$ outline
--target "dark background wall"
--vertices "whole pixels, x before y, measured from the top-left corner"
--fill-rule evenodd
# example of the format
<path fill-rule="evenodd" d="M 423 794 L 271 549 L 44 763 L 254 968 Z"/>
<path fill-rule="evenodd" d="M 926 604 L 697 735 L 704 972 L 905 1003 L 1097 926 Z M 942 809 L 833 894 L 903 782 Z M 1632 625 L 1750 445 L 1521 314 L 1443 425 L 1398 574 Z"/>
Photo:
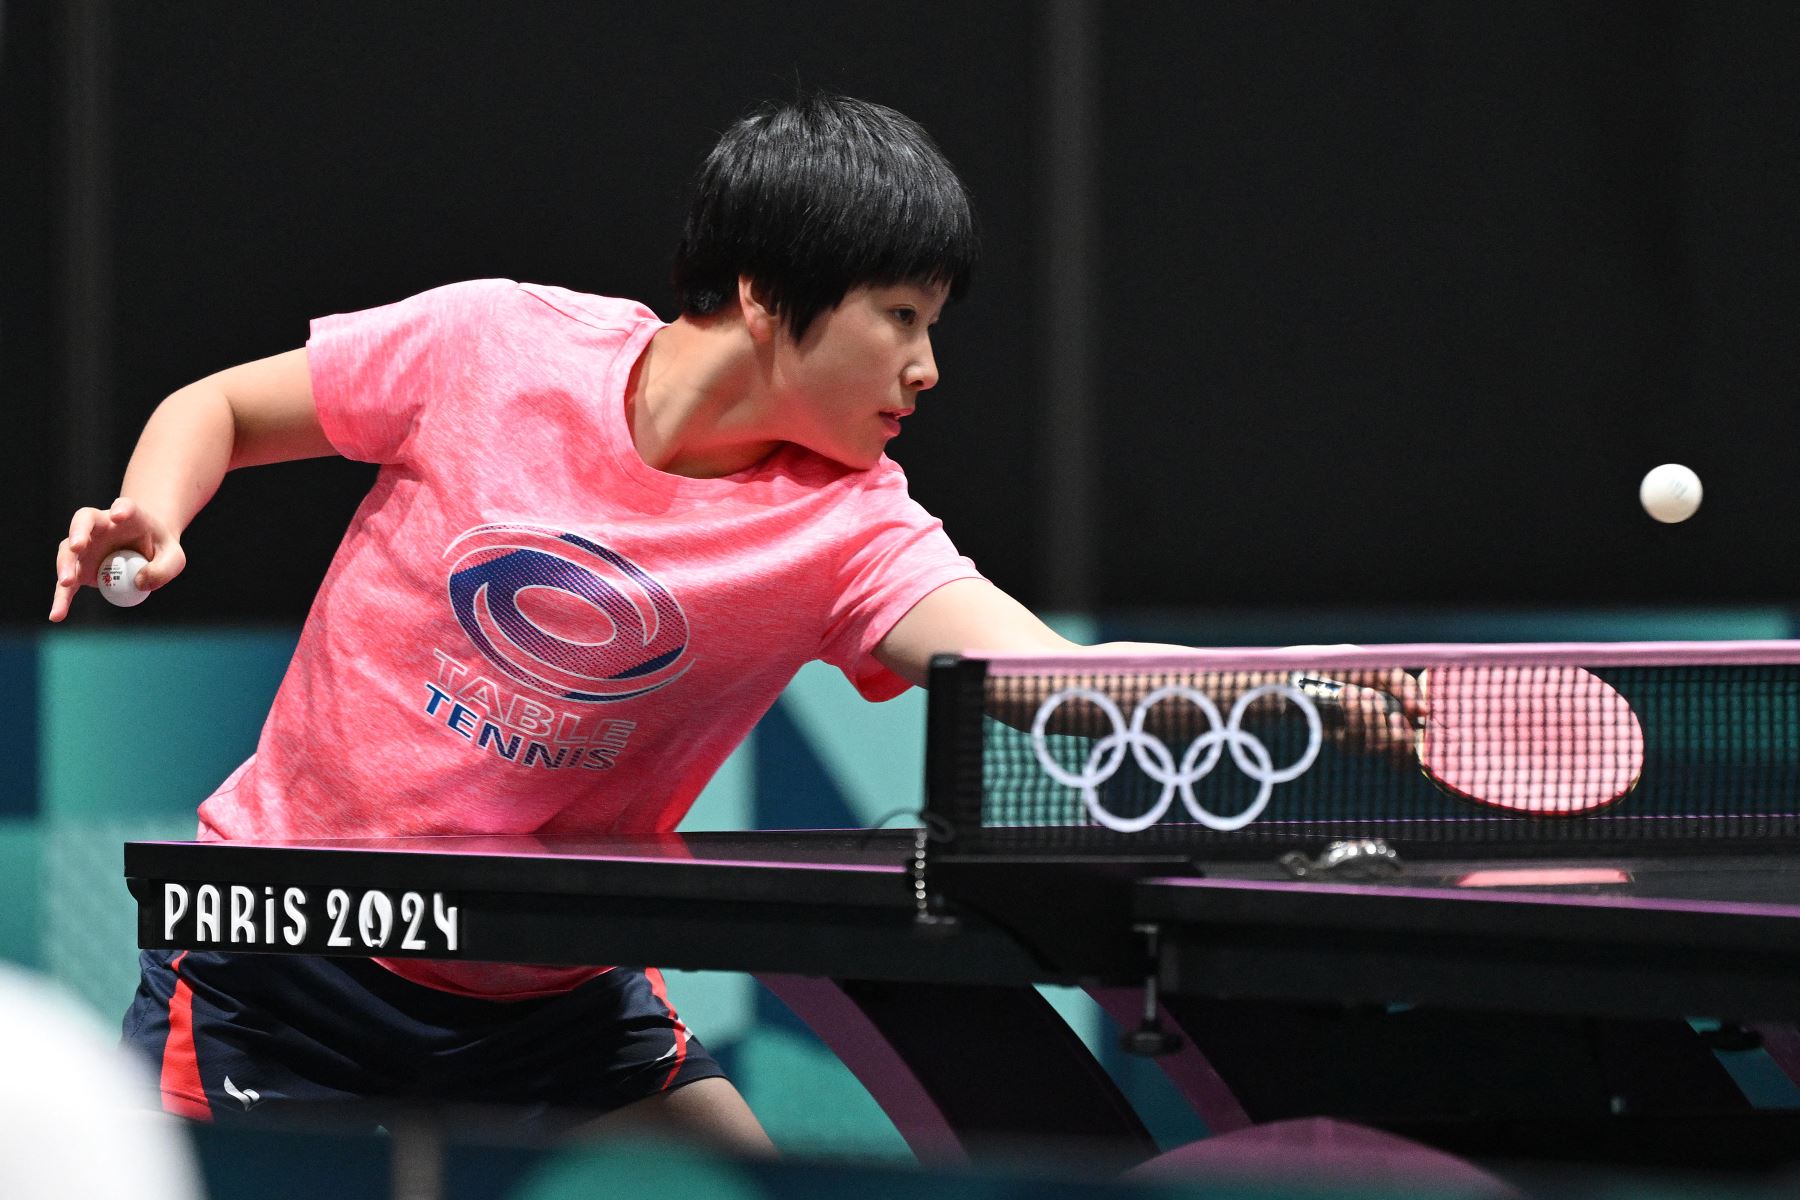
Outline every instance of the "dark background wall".
<path fill-rule="evenodd" d="M 1098 533 L 1091 595 L 1101 607 L 1784 603 L 1793 595 L 1799 378 L 1790 330 L 1800 302 L 1800 7 L 1783 4 L 1168 3 L 1096 5 L 1098 60 L 1094 440 Z M 845 91 L 901 107 L 933 131 L 978 197 L 989 252 L 974 296 L 941 326 L 942 383 L 896 448 L 918 494 L 994 579 L 1034 605 L 1048 603 L 1049 562 L 1071 549 L 1043 513 L 1045 349 L 1056 338 L 1043 288 L 1045 123 L 1045 7 L 1024 1 L 951 5 L 488 3 L 250 5 L 111 4 L 106 242 L 111 428 L 87 450 L 115 480 L 142 419 L 169 389 L 220 366 L 300 344 L 310 316 L 381 303 L 451 279 L 499 274 L 639 297 L 672 317 L 665 277 L 684 181 L 719 129 L 756 100 L 804 85 Z M 62 129 L 70 39 L 58 5 L 7 5 L 0 90 L 0 197 L 6 205 L 0 339 L 9 438 L 0 489 L 10 513 L 0 620 L 40 621 L 72 476 L 65 464 L 67 134 Z M 139 616 L 166 622 L 299 617 L 369 473 L 355 464 L 310 462 L 235 475 L 188 535 L 189 574 Z M 1689 462 L 1709 489 L 1701 515 L 1681 527 L 1656 526 L 1636 508 L 1637 477 L 1665 460 Z"/>
<path fill-rule="evenodd" d="M 1795 221 L 1800 192 L 1800 8 L 1749 4 L 1360 4 L 1322 5 L 1117 5 L 1107 19 L 1106 378 L 1118 397 L 1108 431 L 1105 528 L 1140 531 L 1107 544 L 1108 599 L 1292 598 L 1332 591 L 1384 601 L 1616 604 L 1787 598 L 1794 593 L 1796 365 L 1790 328 L 1799 309 Z M 1702 514 L 1685 527 L 1657 527 L 1636 506 L 1636 483 L 1646 468 L 1668 459 L 1693 465 L 1709 488 Z"/>

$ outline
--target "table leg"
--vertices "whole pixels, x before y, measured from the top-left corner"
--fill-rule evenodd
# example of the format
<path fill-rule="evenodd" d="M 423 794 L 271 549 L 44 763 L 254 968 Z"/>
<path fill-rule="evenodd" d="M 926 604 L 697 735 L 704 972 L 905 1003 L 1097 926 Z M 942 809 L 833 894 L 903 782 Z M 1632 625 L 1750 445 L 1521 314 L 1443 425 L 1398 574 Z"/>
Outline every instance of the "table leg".
<path fill-rule="evenodd" d="M 1050 1140 L 1067 1149 L 1080 1148 L 1123 1164 L 1140 1161 L 1155 1153 L 1155 1143 L 1127 1101 L 1084 1044 L 1034 988 L 835 980 L 789 975 L 761 975 L 759 980 L 801 1018 L 860 1080 L 921 1159 L 959 1158 L 979 1149 Z"/>

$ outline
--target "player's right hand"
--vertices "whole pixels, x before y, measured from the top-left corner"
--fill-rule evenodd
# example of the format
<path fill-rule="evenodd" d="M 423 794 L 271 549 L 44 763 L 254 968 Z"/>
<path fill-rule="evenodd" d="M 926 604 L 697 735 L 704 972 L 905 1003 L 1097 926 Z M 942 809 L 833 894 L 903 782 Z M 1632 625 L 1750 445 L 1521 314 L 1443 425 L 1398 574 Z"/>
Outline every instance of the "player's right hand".
<path fill-rule="evenodd" d="M 1343 722 L 1334 729 L 1334 741 L 1348 749 L 1400 761 L 1416 753 L 1419 726 L 1428 715 L 1425 697 L 1415 678 L 1398 669 L 1390 671 L 1348 672 L 1344 675 L 1345 686 L 1337 701 Z"/>
<path fill-rule="evenodd" d="M 56 557 L 56 582 L 49 619 L 57 623 L 67 616 L 73 596 L 81 586 L 96 586 L 98 568 L 107 556 L 115 550 L 132 549 L 143 555 L 147 561 L 139 576 L 140 586 L 151 592 L 173 580 L 185 567 L 185 556 L 177 536 L 129 497 L 121 497 L 107 509 L 81 508 L 72 516 L 68 537 L 60 543 Z"/>

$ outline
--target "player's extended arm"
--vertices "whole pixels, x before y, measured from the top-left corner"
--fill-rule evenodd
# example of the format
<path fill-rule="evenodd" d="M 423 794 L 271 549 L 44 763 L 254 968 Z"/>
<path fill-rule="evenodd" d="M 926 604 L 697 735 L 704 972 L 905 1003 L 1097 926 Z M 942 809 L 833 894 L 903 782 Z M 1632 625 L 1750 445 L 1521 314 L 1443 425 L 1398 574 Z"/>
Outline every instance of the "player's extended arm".
<path fill-rule="evenodd" d="M 164 400 L 150 418 L 133 452 L 118 498 L 110 507 L 78 509 L 56 556 L 56 584 L 49 619 L 63 620 L 78 587 L 95 585 L 97 566 L 112 550 L 134 548 L 148 560 L 138 581 L 148 591 L 169 583 L 186 565 L 180 537 L 231 468 L 335 454 L 319 425 L 305 350 L 299 349 L 226 369 L 179 389 Z"/>
<path fill-rule="evenodd" d="M 991 583 L 976 578 L 954 581 L 932 591 L 901 618 L 877 646 L 874 656 L 892 671 L 916 685 L 926 685 L 930 660 L 937 654 L 971 651 L 1010 652 L 1077 653 L 1082 648 L 1055 632 L 1025 606 Z M 1113 648 L 1128 649 L 1124 643 Z"/>
<path fill-rule="evenodd" d="M 1049 653 L 1064 655 L 1181 652 L 1189 648 L 1164 644 L 1123 642 L 1084 646 L 1063 638 L 1011 596 L 985 580 L 969 579 L 952 582 L 930 593 L 902 618 L 876 648 L 876 657 L 891 670 L 916 684 L 925 685 L 930 661 L 935 654 L 964 652 Z M 1424 715 L 1424 705 L 1415 680 L 1398 670 L 1390 672 L 1352 673 L 1343 677 L 1351 685 L 1344 700 L 1347 720 L 1337 733 L 1338 740 L 1372 750 L 1404 754 L 1412 747 L 1412 722 Z M 1263 676 L 1244 674 L 1234 677 L 1232 689 L 1216 693 L 1214 701 L 1226 706 L 1242 691 L 1260 684 L 1286 682 L 1286 674 Z M 1035 705 L 1014 713 L 994 712 L 995 717 L 1010 724 L 1030 723 Z M 1385 693 L 1401 700 L 1395 712 L 1381 698 Z M 1046 690 L 1059 686 L 1055 676 L 1045 676 Z M 1129 703 L 1133 698 L 1123 694 L 1116 698 Z M 1072 717 L 1077 706 L 1064 706 Z"/>

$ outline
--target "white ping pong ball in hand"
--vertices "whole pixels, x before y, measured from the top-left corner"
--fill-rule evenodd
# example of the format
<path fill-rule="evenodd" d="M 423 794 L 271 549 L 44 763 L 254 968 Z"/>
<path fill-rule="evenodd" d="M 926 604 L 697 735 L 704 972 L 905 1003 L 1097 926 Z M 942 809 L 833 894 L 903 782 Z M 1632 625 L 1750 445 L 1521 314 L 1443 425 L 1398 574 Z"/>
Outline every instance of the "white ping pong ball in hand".
<path fill-rule="evenodd" d="M 146 559 L 139 553 L 127 550 L 114 552 L 104 559 L 98 571 L 98 587 L 102 595 L 115 606 L 130 607 L 140 604 L 150 593 L 137 587 L 138 574 L 146 564 Z"/>
<path fill-rule="evenodd" d="M 1646 474 L 1640 486 L 1639 497 L 1645 512 L 1661 523 L 1677 523 L 1686 520 L 1696 512 L 1702 500 L 1702 485 L 1697 475 L 1686 466 L 1671 463 L 1657 466 Z"/>

